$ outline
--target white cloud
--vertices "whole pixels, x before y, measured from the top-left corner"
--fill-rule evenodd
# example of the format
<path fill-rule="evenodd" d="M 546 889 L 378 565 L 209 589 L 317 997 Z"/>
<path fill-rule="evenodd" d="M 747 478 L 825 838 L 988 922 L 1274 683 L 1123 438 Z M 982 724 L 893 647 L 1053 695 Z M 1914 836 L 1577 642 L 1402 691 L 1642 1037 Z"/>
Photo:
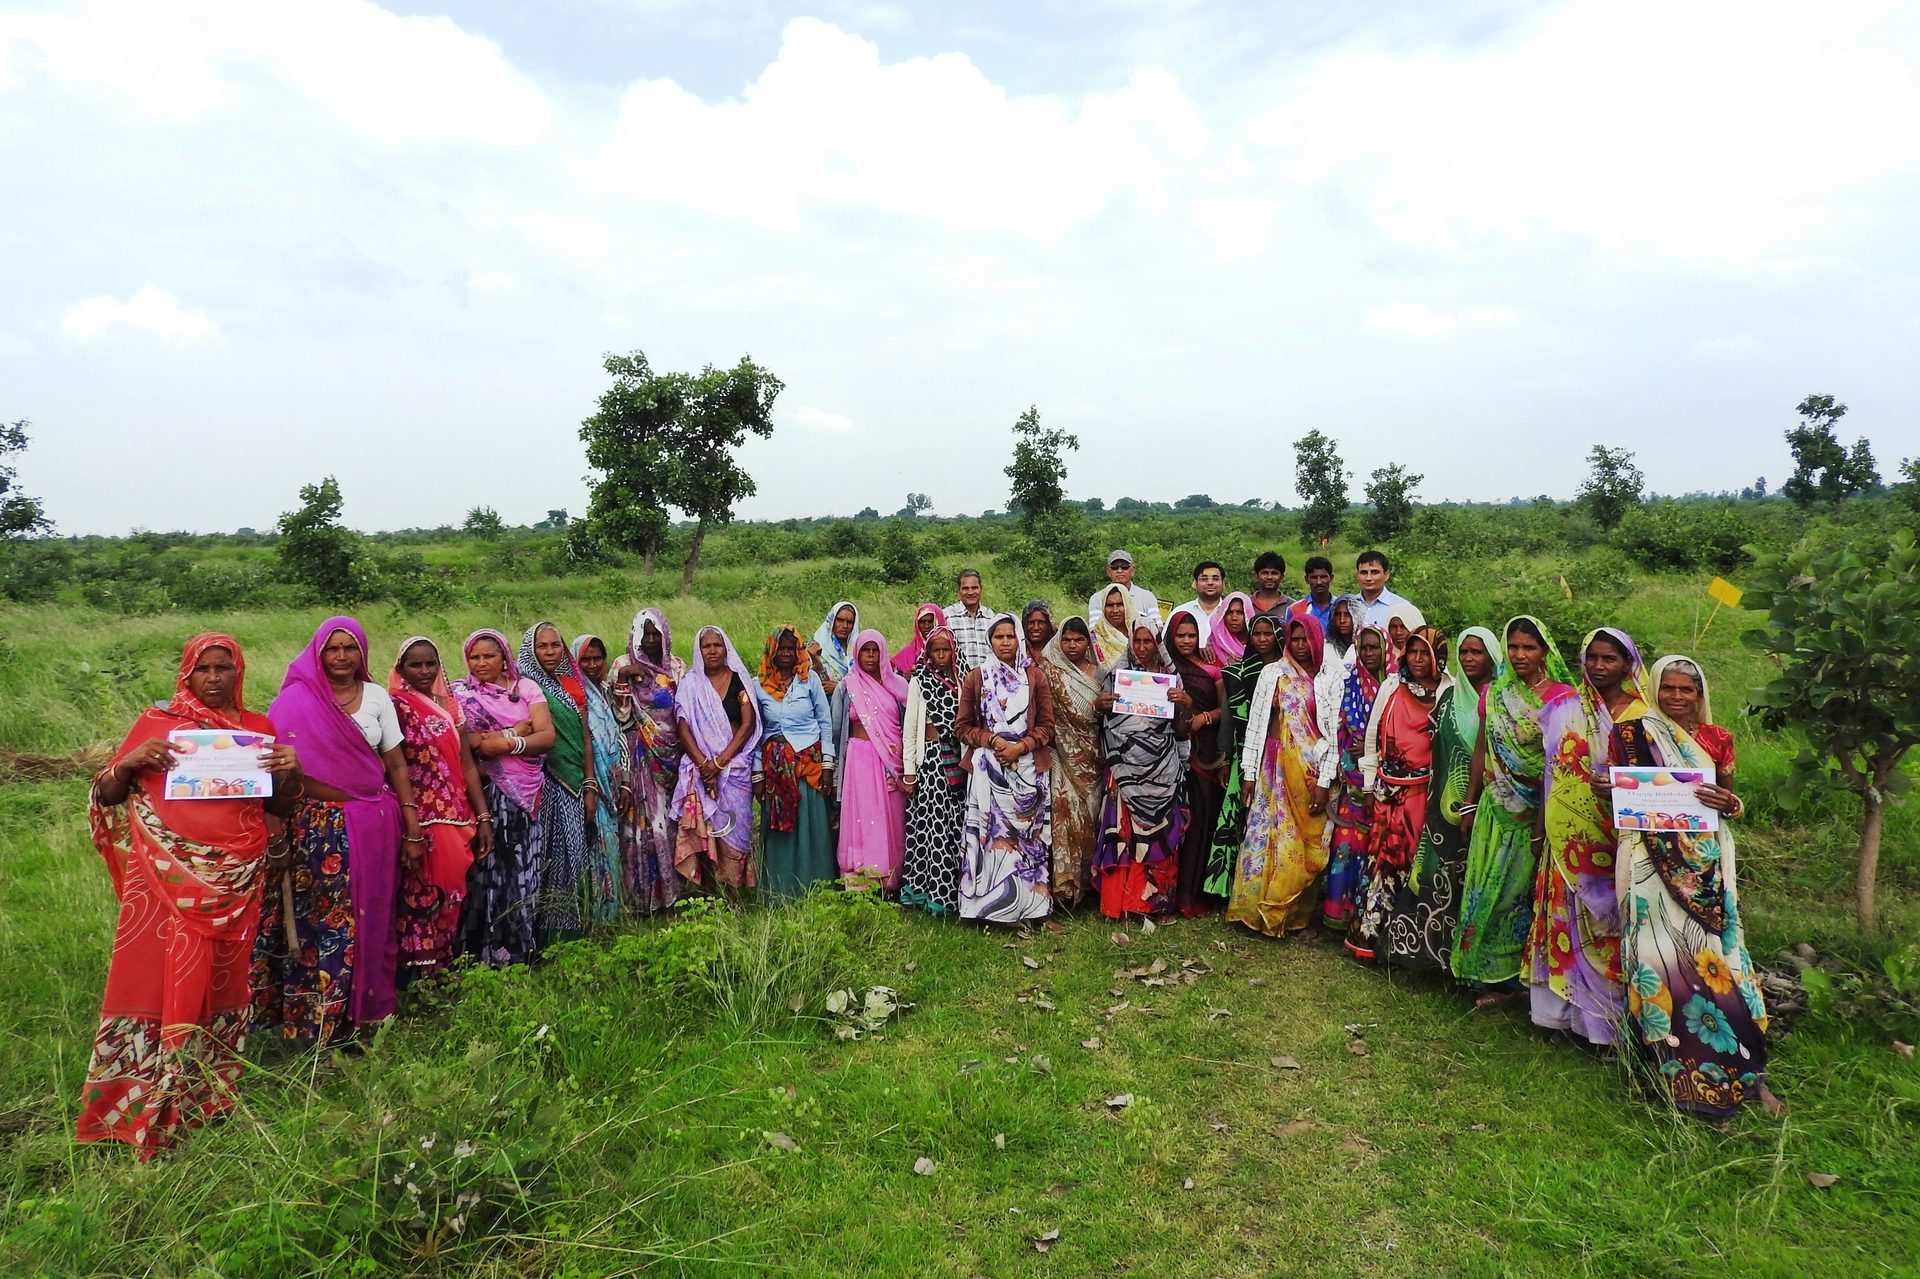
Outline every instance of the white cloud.
<path fill-rule="evenodd" d="M 62 334 L 73 341 L 90 341 L 115 328 L 125 327 L 148 333 L 174 346 L 187 347 L 221 339 L 219 328 L 200 310 L 187 308 L 174 296 L 149 282 L 124 302 L 106 294 L 81 298 L 66 308 L 59 323 Z"/>
<path fill-rule="evenodd" d="M 856 424 L 849 416 L 829 412 L 809 406 L 795 408 L 790 418 L 794 425 L 803 429 L 839 433 L 853 430 Z"/>
<path fill-rule="evenodd" d="M 779 55 L 737 99 L 710 105 L 671 80 L 642 80 L 625 90 L 614 134 L 602 153 L 577 168 L 582 183 L 649 203 L 676 206 L 789 229 L 814 209 L 856 208 L 923 219 L 940 226 L 1051 237 L 1083 224 L 1124 195 L 1155 208 L 1172 199 L 1170 173 L 1206 143 L 1199 112 L 1169 73 L 1153 66 L 1136 70 L 1122 89 L 1073 101 L 1051 96 L 1015 96 L 989 78 L 964 55 L 955 52 L 885 64 L 875 44 L 820 20 L 803 17 L 786 25 Z"/>
<path fill-rule="evenodd" d="M 305 0 L 299 4 L 264 4 L 254 0 L 90 0 L 54 14 L 0 14 L 0 55 L 33 65 L 54 79 L 124 96 L 142 114 L 179 120 L 252 102 L 261 80 L 313 102 L 359 136 L 381 144 L 468 143 L 517 147 L 542 136 L 552 114 L 541 92 L 507 61 L 496 43 L 464 31 L 447 17 L 399 16 L 367 0 Z"/>
<path fill-rule="evenodd" d="M 1367 327 L 1382 332 L 1426 339 L 1444 338 L 1464 330 L 1476 330 L 1508 327 L 1517 320 L 1516 314 L 1504 309 L 1488 307 L 1470 307 L 1457 312 L 1439 312 L 1417 303 L 1387 303 L 1368 310 L 1363 317 Z"/>

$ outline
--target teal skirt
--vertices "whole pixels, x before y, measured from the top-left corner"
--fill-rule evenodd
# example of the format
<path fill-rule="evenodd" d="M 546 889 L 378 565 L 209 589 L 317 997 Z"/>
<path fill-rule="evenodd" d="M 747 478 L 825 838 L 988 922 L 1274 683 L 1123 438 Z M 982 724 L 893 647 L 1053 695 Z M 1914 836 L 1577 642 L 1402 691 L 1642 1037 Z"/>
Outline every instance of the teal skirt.
<path fill-rule="evenodd" d="M 765 817 L 770 805 L 762 805 L 764 863 L 760 889 L 770 896 L 797 898 L 824 884 L 836 882 L 839 872 L 825 793 L 801 781 L 798 786 L 798 804 L 792 831 L 773 830 Z"/>

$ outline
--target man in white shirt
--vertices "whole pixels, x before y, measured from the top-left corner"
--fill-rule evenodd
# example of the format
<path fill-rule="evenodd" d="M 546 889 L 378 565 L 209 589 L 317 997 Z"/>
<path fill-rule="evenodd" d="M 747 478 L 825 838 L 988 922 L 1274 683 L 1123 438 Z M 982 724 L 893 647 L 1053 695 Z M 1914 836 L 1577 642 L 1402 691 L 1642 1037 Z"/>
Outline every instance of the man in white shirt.
<path fill-rule="evenodd" d="M 981 606 L 982 584 L 980 573 L 974 568 L 965 568 L 957 576 L 959 600 L 943 609 L 947 626 L 954 634 L 961 673 L 982 666 L 990 654 L 988 636 L 993 615 Z"/>
<path fill-rule="evenodd" d="M 1134 583 L 1135 566 L 1130 553 L 1122 549 L 1116 549 L 1109 554 L 1106 570 L 1110 583 L 1122 586 L 1130 593 L 1138 620 L 1146 622 L 1157 631 L 1162 623 L 1157 598 L 1150 590 Z M 1103 607 L 1109 588 L 1103 588 L 1089 598 L 1087 619 L 1090 622 L 1097 620 Z"/>
<path fill-rule="evenodd" d="M 1216 561 L 1203 561 L 1195 567 L 1193 579 L 1197 597 L 1178 607 L 1196 610 L 1205 618 L 1209 634 L 1221 621 L 1225 592 L 1224 568 Z M 1208 636 L 1202 636 L 1203 643 L 1207 642 Z"/>
<path fill-rule="evenodd" d="M 1361 625 L 1375 625 L 1385 628 L 1390 613 L 1396 606 L 1410 602 L 1386 588 L 1392 574 L 1390 562 L 1385 553 L 1377 550 L 1369 550 L 1361 552 L 1356 561 L 1356 577 L 1362 601 L 1362 616 L 1355 620 L 1356 634 Z"/>

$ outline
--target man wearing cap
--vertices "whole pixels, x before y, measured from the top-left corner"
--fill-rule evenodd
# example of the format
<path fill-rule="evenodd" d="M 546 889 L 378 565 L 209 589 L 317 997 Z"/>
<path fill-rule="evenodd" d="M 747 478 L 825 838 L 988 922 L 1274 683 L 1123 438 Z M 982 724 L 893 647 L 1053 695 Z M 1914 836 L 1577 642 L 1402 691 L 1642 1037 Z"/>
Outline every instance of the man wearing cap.
<path fill-rule="evenodd" d="M 1157 632 L 1162 624 L 1157 597 L 1149 590 L 1134 583 L 1134 561 L 1130 553 L 1122 549 L 1114 549 L 1108 557 L 1106 570 L 1110 583 L 1125 587 L 1131 595 L 1137 620 L 1148 623 Z M 1087 619 L 1091 622 L 1099 617 L 1109 588 L 1102 588 L 1089 598 Z"/>

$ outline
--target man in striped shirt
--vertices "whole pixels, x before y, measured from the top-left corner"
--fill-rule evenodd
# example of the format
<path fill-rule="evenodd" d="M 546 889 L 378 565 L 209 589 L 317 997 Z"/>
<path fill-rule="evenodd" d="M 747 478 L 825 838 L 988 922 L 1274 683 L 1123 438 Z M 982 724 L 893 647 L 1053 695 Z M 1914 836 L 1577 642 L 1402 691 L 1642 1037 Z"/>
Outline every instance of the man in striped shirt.
<path fill-rule="evenodd" d="M 981 606 L 982 584 L 981 577 L 977 569 L 967 568 L 959 572 L 957 580 L 959 600 L 943 609 L 947 626 L 954 634 L 958 651 L 959 665 L 962 672 L 982 666 L 990 653 L 988 635 L 994 615 Z"/>

